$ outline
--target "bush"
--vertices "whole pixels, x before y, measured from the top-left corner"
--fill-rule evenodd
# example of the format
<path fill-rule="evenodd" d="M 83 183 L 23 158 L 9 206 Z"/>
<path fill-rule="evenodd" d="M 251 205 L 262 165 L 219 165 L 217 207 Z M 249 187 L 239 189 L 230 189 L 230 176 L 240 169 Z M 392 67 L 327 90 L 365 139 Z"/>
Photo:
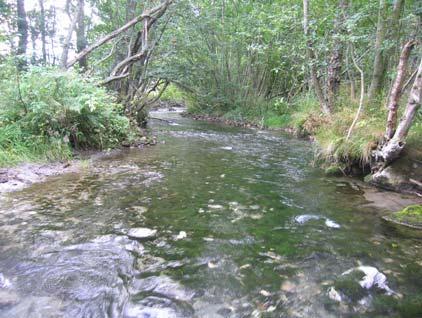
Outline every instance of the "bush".
<path fill-rule="evenodd" d="M 31 67 L 27 72 L 19 73 L 10 61 L 0 64 L 0 89 L 2 93 L 0 97 L 0 165 L 12 164 L 28 160 L 60 159 L 69 157 L 71 148 L 87 149 L 102 149 L 114 147 L 131 135 L 130 121 L 123 115 L 123 109 L 105 89 L 97 86 L 94 79 L 86 78 L 75 72 L 43 67 Z"/>

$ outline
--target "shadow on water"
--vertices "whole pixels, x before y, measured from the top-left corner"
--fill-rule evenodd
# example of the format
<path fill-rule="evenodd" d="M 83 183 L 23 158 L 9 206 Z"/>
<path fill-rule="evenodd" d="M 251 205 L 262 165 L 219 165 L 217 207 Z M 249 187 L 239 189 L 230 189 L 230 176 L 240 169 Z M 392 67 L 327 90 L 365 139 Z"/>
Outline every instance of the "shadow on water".
<path fill-rule="evenodd" d="M 290 317 L 317 317 L 405 315 L 417 312 L 421 291 L 421 240 L 398 235 L 384 225 L 378 216 L 384 209 L 369 204 L 365 189 L 359 183 L 346 179 L 328 178 L 310 165 L 312 150 L 308 143 L 275 133 L 247 130 L 193 121 L 181 117 L 175 113 L 157 113 L 153 116 L 172 120 L 171 125 L 158 121 L 152 124 L 162 143 L 154 147 L 142 150 L 128 150 L 105 159 L 81 172 L 52 178 L 23 191 L 9 194 L 0 205 L 0 317 Z M 328 291 L 345 271 L 359 265 L 373 266 L 385 274 L 395 295 L 386 295 L 378 290 L 370 290 L 365 300 L 337 302 L 329 298 Z M 128 231 L 134 228 L 146 228 L 158 230 L 156 236 L 140 239 L 129 235 Z M 388 198 L 391 194 L 376 192 L 377 198 Z"/>

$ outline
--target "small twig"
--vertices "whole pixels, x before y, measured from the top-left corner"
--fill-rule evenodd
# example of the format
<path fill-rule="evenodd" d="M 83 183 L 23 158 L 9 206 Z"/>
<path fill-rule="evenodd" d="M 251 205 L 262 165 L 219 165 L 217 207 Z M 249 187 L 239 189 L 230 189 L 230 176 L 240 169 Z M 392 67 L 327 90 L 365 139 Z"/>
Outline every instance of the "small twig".
<path fill-rule="evenodd" d="M 22 96 L 21 89 L 20 80 L 19 71 L 17 71 L 16 74 L 17 83 L 18 93 L 19 100 L 20 100 L 22 104 L 24 109 L 25 115 L 28 114 L 28 109 L 27 105 L 24 101 Z"/>
<path fill-rule="evenodd" d="M 365 92 L 364 73 L 362 69 L 358 65 L 354 56 L 353 50 L 352 48 L 351 57 L 352 55 L 352 60 L 355 66 L 360 73 L 361 81 L 361 94 L 360 99 L 359 106 L 354 119 L 348 131 L 347 138 L 346 136 L 346 141 L 350 138 L 352 131 L 354 128 L 358 120 L 363 107 L 363 104 Z"/>
<path fill-rule="evenodd" d="M 415 77 L 417 73 L 418 69 L 415 69 L 415 70 L 411 75 L 404 85 L 403 86 L 402 91 L 401 89 L 400 95 L 402 95 L 406 90 L 410 84 L 411 84 Z"/>

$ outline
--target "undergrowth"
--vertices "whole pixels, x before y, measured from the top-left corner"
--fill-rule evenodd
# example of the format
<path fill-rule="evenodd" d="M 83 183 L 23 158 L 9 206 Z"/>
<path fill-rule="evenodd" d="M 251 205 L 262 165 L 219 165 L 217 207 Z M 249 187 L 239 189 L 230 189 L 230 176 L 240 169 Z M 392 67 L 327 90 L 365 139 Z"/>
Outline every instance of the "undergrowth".
<path fill-rule="evenodd" d="M 280 128 L 288 128 L 292 130 L 299 136 L 312 136 L 316 143 L 315 152 L 315 161 L 327 169 L 341 170 L 355 166 L 365 169 L 371 160 L 371 154 L 383 137 L 385 130 L 387 111 L 384 106 L 384 102 L 381 98 L 373 103 L 365 102 L 365 106 L 348 140 L 346 136 L 355 116 L 359 101 L 352 100 L 347 94 L 340 94 L 333 114 L 329 116 L 322 114 L 317 99 L 311 94 L 302 94 L 290 101 L 280 99 L 268 101 L 262 100 L 254 100 L 242 105 L 235 105 L 225 112 L 215 108 L 208 108 L 194 107 L 189 110 L 193 112 L 206 112 L 215 116 L 220 116 L 230 120 L 251 122 L 264 127 L 273 129 Z M 422 117 L 420 113 L 408 134 L 406 152 L 412 156 L 422 158 L 422 146 L 420 142 L 422 138 Z M 401 112 L 405 106 L 405 101 L 402 101 Z"/>
<path fill-rule="evenodd" d="M 114 147 L 124 140 L 135 138 L 135 133 L 130 124 L 128 118 L 124 116 L 122 106 L 116 102 L 114 97 L 103 88 L 97 86 L 95 79 L 83 77 L 76 72 L 60 70 L 56 68 L 38 67 L 32 67 L 23 73 L 18 71 L 12 59 L 0 63 L 0 130 L 0 166 L 7 166 L 29 161 L 61 160 L 69 158 L 72 153 L 72 148 L 85 149 L 105 149 Z"/>

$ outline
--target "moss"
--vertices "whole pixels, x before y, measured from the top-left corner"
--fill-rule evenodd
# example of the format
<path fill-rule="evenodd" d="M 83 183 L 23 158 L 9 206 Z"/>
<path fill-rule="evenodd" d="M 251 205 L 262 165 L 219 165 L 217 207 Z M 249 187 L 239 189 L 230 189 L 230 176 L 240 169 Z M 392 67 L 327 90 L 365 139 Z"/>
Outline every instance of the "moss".
<path fill-rule="evenodd" d="M 324 170 L 324 171 L 326 175 L 331 176 L 342 176 L 343 174 L 342 167 L 338 165 L 334 164 L 329 166 Z"/>
<path fill-rule="evenodd" d="M 360 286 L 359 281 L 363 278 L 364 274 L 359 271 L 354 271 L 348 275 L 342 276 L 336 280 L 334 285 L 335 289 L 345 295 L 350 301 L 354 302 L 358 301 L 364 297 L 368 295 L 368 291 Z"/>
<path fill-rule="evenodd" d="M 394 214 L 393 213 L 392 219 L 402 223 L 405 223 L 414 225 L 418 226 L 422 226 L 422 205 L 411 205 L 400 211 Z"/>
<path fill-rule="evenodd" d="M 398 306 L 398 310 L 401 316 L 401 317 L 405 318 L 422 317 L 422 294 L 416 294 L 416 295 L 405 298 Z"/>

